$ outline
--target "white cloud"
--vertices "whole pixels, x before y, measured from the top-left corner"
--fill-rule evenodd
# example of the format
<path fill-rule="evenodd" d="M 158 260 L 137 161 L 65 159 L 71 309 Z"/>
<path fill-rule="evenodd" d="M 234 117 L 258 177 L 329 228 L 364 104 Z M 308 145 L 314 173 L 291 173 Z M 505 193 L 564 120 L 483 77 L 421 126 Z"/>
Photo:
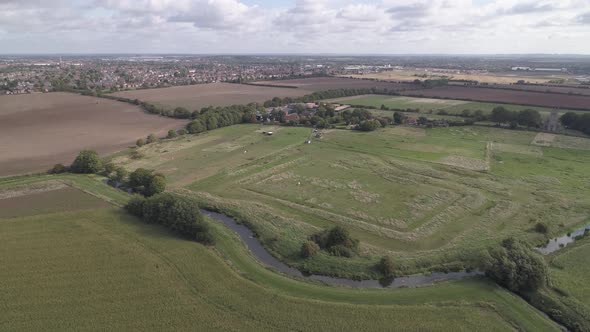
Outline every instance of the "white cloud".
<path fill-rule="evenodd" d="M 101 49 L 105 52 L 135 52 L 139 50 L 154 52 L 203 52 L 202 44 L 207 46 L 206 52 L 247 52 L 414 53 L 470 53 L 553 52 L 590 53 L 590 46 L 583 37 L 590 35 L 590 0 L 491 0 L 483 3 L 473 0 L 378 0 L 371 2 L 356 0 L 299 0 L 283 8 L 268 8 L 248 4 L 240 0 L 85 0 L 81 1 L 69 0 L 0 0 L 0 44 L 6 52 L 57 50 L 65 52 L 83 52 L 90 49 Z M 51 39 L 59 33 L 62 39 Z M 21 40 L 34 41 L 25 44 Z"/>

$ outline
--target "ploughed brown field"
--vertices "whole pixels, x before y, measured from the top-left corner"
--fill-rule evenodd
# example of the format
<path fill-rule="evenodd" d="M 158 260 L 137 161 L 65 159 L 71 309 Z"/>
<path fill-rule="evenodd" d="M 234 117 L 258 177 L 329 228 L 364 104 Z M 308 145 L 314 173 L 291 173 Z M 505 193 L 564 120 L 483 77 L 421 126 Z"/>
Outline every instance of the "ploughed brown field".
<path fill-rule="evenodd" d="M 57 163 L 69 164 L 81 149 L 93 149 L 102 154 L 115 152 L 133 144 L 138 138 L 146 136 L 150 133 L 162 135 L 169 129 L 181 127 L 187 122 L 148 114 L 136 106 L 105 99 L 89 97 L 66 93 L 48 93 L 46 94 L 32 94 L 0 97 L 0 176 L 23 174 L 47 170 Z"/>
<path fill-rule="evenodd" d="M 280 86 L 290 86 L 305 90 L 312 92 L 319 91 L 323 91 L 336 89 L 369 88 L 375 87 L 399 90 L 408 89 L 415 89 L 415 86 L 407 84 L 400 84 L 393 82 L 378 81 L 346 78 L 334 77 L 319 77 L 317 78 L 311 78 L 293 79 L 277 81 L 263 81 L 255 82 L 255 84 L 264 84 Z"/>
<path fill-rule="evenodd" d="M 511 85 L 507 88 L 513 89 L 529 91 L 543 92 L 554 93 L 570 94 L 583 95 L 590 96 L 590 87 L 586 88 L 581 87 L 565 86 L 553 86 L 531 85 Z"/>
<path fill-rule="evenodd" d="M 290 89 L 226 83 L 214 83 L 210 84 L 204 84 L 153 89 L 137 90 L 119 92 L 112 94 L 116 96 L 139 100 L 170 108 L 180 107 L 184 107 L 191 111 L 210 106 L 228 106 L 236 104 L 245 104 L 253 102 L 263 102 L 274 97 L 295 97 L 302 96 L 309 93 L 309 91 L 297 89 Z"/>
<path fill-rule="evenodd" d="M 520 91 L 489 88 L 475 88 L 455 86 L 448 86 L 429 89 L 402 92 L 402 94 L 410 96 L 467 100 L 486 102 L 498 102 L 515 104 L 528 105 L 569 109 L 581 109 L 590 110 L 590 96 L 584 96 L 537 92 L 527 91 Z"/>

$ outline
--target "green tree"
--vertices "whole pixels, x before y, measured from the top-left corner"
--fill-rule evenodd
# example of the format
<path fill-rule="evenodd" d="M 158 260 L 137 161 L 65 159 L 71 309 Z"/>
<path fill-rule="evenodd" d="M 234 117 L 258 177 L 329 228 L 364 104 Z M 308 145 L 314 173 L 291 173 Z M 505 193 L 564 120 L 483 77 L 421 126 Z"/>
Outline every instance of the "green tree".
<path fill-rule="evenodd" d="M 498 124 L 507 123 L 508 123 L 514 120 L 514 117 L 512 112 L 501 106 L 500 106 L 493 109 L 490 117 L 491 121 L 497 122 Z"/>
<path fill-rule="evenodd" d="M 164 176 L 160 174 L 156 174 L 152 176 L 148 179 L 148 180 L 144 185 L 144 189 L 143 194 L 147 197 L 148 197 L 164 192 L 164 191 L 166 187 L 166 181 Z"/>
<path fill-rule="evenodd" d="M 503 241 L 500 247 L 490 249 L 484 256 L 483 260 L 485 273 L 491 278 L 500 284 L 515 292 L 534 291 L 544 286 L 547 281 L 547 267 L 545 261 L 526 244 L 513 238 L 510 238 Z"/>
<path fill-rule="evenodd" d="M 381 126 L 380 122 L 374 119 L 370 119 L 372 120 L 364 120 L 359 123 L 357 127 L 358 130 L 363 131 L 373 131 L 381 127 Z"/>
<path fill-rule="evenodd" d="M 77 173 L 89 174 L 101 172 L 103 164 L 97 152 L 92 150 L 82 150 L 71 165 L 72 172 Z"/>
<path fill-rule="evenodd" d="M 173 117 L 181 119 L 187 119 L 191 117 L 191 112 L 185 108 L 183 107 L 178 107 L 174 110 Z"/>
<path fill-rule="evenodd" d="M 540 114 L 538 111 L 530 109 L 519 111 L 517 119 L 518 124 L 528 127 L 532 128 L 536 128 L 540 126 L 542 122 L 542 119 Z"/>
<path fill-rule="evenodd" d="M 203 122 L 199 119 L 192 121 L 188 126 L 187 128 L 188 132 L 192 134 L 197 134 L 206 131 L 207 129 Z"/>

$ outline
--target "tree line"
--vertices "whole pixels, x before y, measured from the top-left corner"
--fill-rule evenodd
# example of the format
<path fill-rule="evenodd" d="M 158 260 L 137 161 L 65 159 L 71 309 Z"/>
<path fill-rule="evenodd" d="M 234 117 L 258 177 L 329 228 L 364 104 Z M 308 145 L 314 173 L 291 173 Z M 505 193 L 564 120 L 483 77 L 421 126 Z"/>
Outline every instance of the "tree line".
<path fill-rule="evenodd" d="M 490 120 L 499 124 L 509 124 L 513 128 L 519 127 L 517 125 L 525 126 L 531 128 L 539 128 L 542 124 L 542 118 L 540 114 L 537 110 L 529 109 L 518 111 L 511 111 L 502 106 L 498 106 L 493 109 L 489 118 Z"/>
<path fill-rule="evenodd" d="M 567 112 L 561 116 L 560 120 L 563 126 L 566 128 L 575 130 L 580 131 L 590 136 L 590 113 L 581 114 L 573 112 Z"/>

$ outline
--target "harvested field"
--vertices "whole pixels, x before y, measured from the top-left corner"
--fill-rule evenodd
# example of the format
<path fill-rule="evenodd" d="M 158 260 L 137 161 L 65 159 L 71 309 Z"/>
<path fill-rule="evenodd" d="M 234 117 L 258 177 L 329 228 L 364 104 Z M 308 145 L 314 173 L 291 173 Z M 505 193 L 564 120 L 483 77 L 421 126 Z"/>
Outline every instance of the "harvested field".
<path fill-rule="evenodd" d="M 203 107 L 212 106 L 228 106 L 236 104 L 246 104 L 252 102 L 257 102 L 261 103 L 274 97 L 296 97 L 305 95 L 311 93 L 307 90 L 269 87 L 264 87 L 242 84 L 220 83 L 213 83 L 211 84 L 205 84 L 173 87 L 167 88 L 127 91 L 114 93 L 113 95 L 132 99 L 137 99 L 152 103 L 172 109 L 176 107 L 184 107 L 192 111 Z"/>
<path fill-rule="evenodd" d="M 136 139 L 151 133 L 162 135 L 169 129 L 180 127 L 186 122 L 147 114 L 135 106 L 110 100 L 65 93 L 49 93 L 0 97 L 0 176 L 12 175 L 43 171 L 47 170 L 57 163 L 70 163 L 81 149 L 94 149 L 102 154 L 115 152 L 134 143 Z"/>
<path fill-rule="evenodd" d="M 539 73 L 536 75 L 533 73 L 519 73 L 511 72 L 507 73 L 469 74 L 443 73 L 434 71 L 400 70 L 395 70 L 391 71 L 386 71 L 378 73 L 373 73 L 362 75 L 345 75 L 357 78 L 371 78 L 383 80 L 412 81 L 420 76 L 425 75 L 430 79 L 436 79 L 444 77 L 455 80 L 474 80 L 481 83 L 498 84 L 509 84 L 516 83 L 520 80 L 524 80 L 528 82 L 541 84 L 557 78 L 561 78 L 567 79 L 568 75 L 561 75 L 557 77 L 555 75 Z M 422 76 L 420 79 L 424 79 Z"/>
<path fill-rule="evenodd" d="M 549 107 L 590 110 L 590 96 L 584 96 L 557 94 L 550 94 L 538 92 L 509 90 L 488 88 L 474 88 L 458 86 L 443 87 L 413 91 L 406 91 L 401 93 L 409 96 L 446 98 L 490 102 L 497 102 L 515 104 Z"/>
<path fill-rule="evenodd" d="M 571 86 L 555 86 L 533 85 L 510 85 L 505 87 L 507 88 L 526 91 L 542 92 L 549 93 L 574 94 L 572 95 L 583 95 L 590 96 L 590 88 L 577 87 Z"/>
<path fill-rule="evenodd" d="M 322 91 L 347 88 L 347 89 L 354 88 L 360 89 L 361 88 L 373 88 L 373 87 L 399 90 L 406 89 L 415 89 L 416 87 L 412 85 L 394 83 L 392 82 L 384 82 L 362 79 L 343 78 L 331 77 L 324 77 L 320 78 L 308 78 L 271 81 L 263 81 L 255 82 L 255 84 L 264 84 L 280 86 L 289 86 L 296 87 L 300 89 L 312 92 L 317 91 Z"/>

